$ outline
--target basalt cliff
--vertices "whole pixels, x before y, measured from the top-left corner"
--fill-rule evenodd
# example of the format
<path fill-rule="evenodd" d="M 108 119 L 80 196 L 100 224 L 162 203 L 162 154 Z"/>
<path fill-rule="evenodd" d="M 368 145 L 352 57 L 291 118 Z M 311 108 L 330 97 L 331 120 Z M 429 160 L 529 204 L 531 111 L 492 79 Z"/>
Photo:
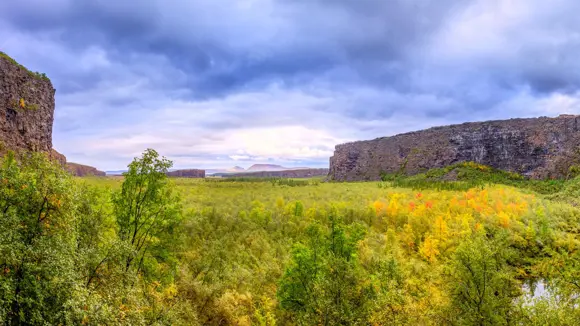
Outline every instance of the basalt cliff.
<path fill-rule="evenodd" d="M 39 151 L 52 153 L 52 130 L 54 115 L 55 103 L 54 99 L 55 91 L 50 80 L 41 74 L 32 72 L 17 63 L 5 54 L 0 51 L 0 138 L 2 151 L 8 150 L 19 151 Z"/>
<path fill-rule="evenodd" d="M 50 157 L 65 166 L 67 158 L 53 149 L 52 140 L 52 134 L 55 106 L 55 90 L 50 80 L 46 75 L 28 70 L 4 53 L 0 51 L 0 155 L 4 154 L 9 150 L 19 153 L 34 151 L 47 153 Z M 74 175 L 78 171 L 86 171 L 86 168 L 94 169 L 94 172 L 101 176 L 96 169 L 86 166 L 82 169 L 67 167 Z"/>
<path fill-rule="evenodd" d="M 195 169 L 184 169 L 182 170 L 178 170 L 167 172 L 167 176 L 171 177 L 190 178 L 205 178 L 205 170 Z"/>
<path fill-rule="evenodd" d="M 76 163 L 68 162 L 66 164 L 66 169 L 73 174 L 73 175 L 82 177 L 87 176 L 106 176 L 106 172 L 98 170 L 94 167 Z"/>
<path fill-rule="evenodd" d="M 532 178 L 564 177 L 570 166 L 580 164 L 580 116 L 572 115 L 561 115 L 555 118 L 544 117 L 467 123 L 433 128 L 365 141 L 360 141 L 337 145 L 334 154 L 330 159 L 329 179 L 339 181 L 379 180 L 383 173 L 402 173 L 411 175 L 463 161 L 473 161 L 500 169 L 519 173 Z"/>

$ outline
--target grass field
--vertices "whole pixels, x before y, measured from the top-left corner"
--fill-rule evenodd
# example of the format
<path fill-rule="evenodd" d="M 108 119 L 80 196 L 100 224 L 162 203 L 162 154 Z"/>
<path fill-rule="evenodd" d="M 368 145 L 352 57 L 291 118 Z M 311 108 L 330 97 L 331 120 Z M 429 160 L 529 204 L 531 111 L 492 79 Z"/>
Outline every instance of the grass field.
<path fill-rule="evenodd" d="M 488 324 L 505 324 L 506 320 L 558 321 L 561 325 L 574 324 L 578 319 L 575 285 L 579 273 L 576 269 L 580 211 L 572 203 L 575 180 L 569 182 L 532 184 L 521 180 L 509 185 L 478 181 L 467 188 L 458 180 L 441 187 L 440 183 L 428 183 L 420 177 L 378 182 L 332 183 L 313 180 L 287 184 L 270 180 L 172 179 L 181 197 L 184 213 L 183 244 L 176 287 L 179 305 L 174 309 L 181 320 L 203 324 L 262 325 L 305 323 L 320 324 L 329 321 L 351 324 L 476 324 L 476 318 L 499 316 Z M 336 229 L 351 247 L 345 245 L 340 252 L 353 251 L 339 260 L 340 254 L 331 250 L 315 270 L 316 278 L 301 278 L 306 258 L 321 248 L 335 248 L 315 245 L 334 238 Z M 558 294 L 530 303 L 523 290 L 525 283 L 542 279 Z M 122 177 L 78 179 L 104 190 L 119 188 Z M 299 282 L 308 282 L 304 290 Z M 331 313 L 323 310 L 332 306 Z"/>
<path fill-rule="evenodd" d="M 385 174 L 381 181 L 341 183 L 313 179 L 249 178 L 166 179 L 166 171 L 172 164 L 150 148 L 130 164 L 124 177 L 76 178 L 40 153 L 20 162 L 10 154 L 0 167 L 0 319 L 10 325 L 290 325 L 578 325 L 580 321 L 580 177 L 566 180 L 530 180 L 515 174 L 472 163 L 463 163 L 413 176 Z"/>

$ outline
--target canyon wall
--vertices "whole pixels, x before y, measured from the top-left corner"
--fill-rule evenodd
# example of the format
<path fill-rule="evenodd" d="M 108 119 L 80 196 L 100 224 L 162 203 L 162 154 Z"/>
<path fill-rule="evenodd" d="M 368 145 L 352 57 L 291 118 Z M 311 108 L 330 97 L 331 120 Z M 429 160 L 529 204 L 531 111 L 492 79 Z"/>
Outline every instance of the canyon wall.
<path fill-rule="evenodd" d="M 564 177 L 572 164 L 580 164 L 580 156 L 579 152 L 580 138 L 579 126 L 580 116 L 570 115 L 561 115 L 555 118 L 546 117 L 478 122 L 439 127 L 366 141 L 360 141 L 337 145 L 334 154 L 330 159 L 329 180 L 341 181 L 379 180 L 382 173 L 403 173 L 411 175 L 463 161 L 473 161 L 500 169 L 519 173 L 533 178 Z"/>
<path fill-rule="evenodd" d="M 192 178 L 204 178 L 205 176 L 205 170 L 193 169 L 182 169 L 184 170 L 179 170 L 168 172 L 167 171 L 167 176 L 171 177 Z"/>
<path fill-rule="evenodd" d="M 106 176 L 106 172 L 98 170 L 94 167 L 76 163 L 68 162 L 67 161 L 66 166 L 67 170 L 72 174 L 76 176 L 82 177 L 87 176 Z"/>
<path fill-rule="evenodd" d="M 52 153 L 52 130 L 54 115 L 55 103 L 54 99 L 55 91 L 50 80 L 45 75 L 32 72 L 17 63 L 5 54 L 0 51 L 0 142 L 2 153 L 7 150 L 22 151 L 39 151 Z"/>
<path fill-rule="evenodd" d="M 69 170 L 73 174 L 79 176 L 92 175 L 104 177 L 105 173 L 89 166 L 66 162 L 66 157 L 55 150 L 52 144 L 52 134 L 55 106 L 55 90 L 50 80 L 46 75 L 29 70 L 4 53 L 0 51 L 0 156 L 10 150 L 19 154 L 33 151 L 47 153 L 50 158 L 58 162 Z"/>

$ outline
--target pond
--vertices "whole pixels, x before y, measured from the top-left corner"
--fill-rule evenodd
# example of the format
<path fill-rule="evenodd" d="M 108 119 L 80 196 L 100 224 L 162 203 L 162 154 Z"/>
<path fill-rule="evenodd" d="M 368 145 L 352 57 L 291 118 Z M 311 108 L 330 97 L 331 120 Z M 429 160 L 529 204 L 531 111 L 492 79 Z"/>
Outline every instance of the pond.
<path fill-rule="evenodd" d="M 539 280 L 534 280 L 526 282 L 522 285 L 522 289 L 523 295 L 519 299 L 525 305 L 533 305 L 534 301 L 551 298 L 552 294 L 549 288 L 548 289 L 547 281 L 543 279 L 537 279 Z"/>

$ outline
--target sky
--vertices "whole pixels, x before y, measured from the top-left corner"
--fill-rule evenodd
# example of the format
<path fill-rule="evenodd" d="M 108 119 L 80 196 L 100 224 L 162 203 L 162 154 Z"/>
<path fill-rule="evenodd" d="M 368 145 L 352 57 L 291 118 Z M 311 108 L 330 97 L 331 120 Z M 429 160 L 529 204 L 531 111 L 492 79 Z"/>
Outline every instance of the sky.
<path fill-rule="evenodd" d="M 47 73 L 56 89 L 56 107 L 52 145 L 70 161 L 91 165 L 103 170 L 120 170 L 148 147 L 173 160 L 175 168 L 221 168 L 265 163 L 295 166 L 326 167 L 336 144 L 392 135 L 434 126 L 474 121 L 580 113 L 580 19 L 580 1 L 573 0 L 247 0 L 1 0 L 0 5 L 0 49 L 31 70 Z"/>

